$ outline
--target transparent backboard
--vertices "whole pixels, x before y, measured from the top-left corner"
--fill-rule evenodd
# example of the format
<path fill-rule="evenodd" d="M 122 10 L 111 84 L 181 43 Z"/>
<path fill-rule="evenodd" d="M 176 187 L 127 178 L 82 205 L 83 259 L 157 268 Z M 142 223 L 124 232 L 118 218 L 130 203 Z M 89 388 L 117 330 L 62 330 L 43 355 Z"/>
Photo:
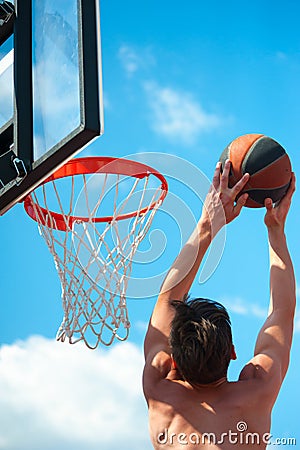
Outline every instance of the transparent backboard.
<path fill-rule="evenodd" d="M 0 47 L 0 215 L 5 212 L 55 170 L 96 137 L 103 133 L 102 93 L 99 18 L 99 0 L 67 0 L 15 0 L 14 4 L 18 19 L 15 23 L 14 34 L 4 41 Z"/>
<path fill-rule="evenodd" d="M 0 46 L 0 90 L 1 96 L 0 119 L 0 129 L 2 129 L 7 123 L 13 119 L 13 66 L 14 52 L 13 47 L 12 38 L 4 44 L 2 49 Z"/>
<path fill-rule="evenodd" d="M 76 129 L 80 124 L 81 117 L 80 112 L 80 79 L 78 45 L 79 30 L 78 25 L 78 7 L 77 0 L 69 0 L 65 2 L 58 0 L 33 0 L 33 99 L 34 161 L 36 161 Z"/>

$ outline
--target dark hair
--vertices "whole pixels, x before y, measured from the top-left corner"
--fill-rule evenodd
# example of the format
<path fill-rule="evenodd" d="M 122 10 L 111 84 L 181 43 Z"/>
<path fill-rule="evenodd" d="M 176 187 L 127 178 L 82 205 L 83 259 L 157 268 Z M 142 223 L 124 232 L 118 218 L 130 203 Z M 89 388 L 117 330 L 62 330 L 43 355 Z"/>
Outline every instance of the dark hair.
<path fill-rule="evenodd" d="M 231 357 L 232 347 L 232 339 L 231 324 L 229 316 L 224 306 L 217 302 L 211 300 L 200 298 L 184 301 L 171 301 L 176 311 L 171 325 L 171 329 L 169 341 L 173 357 L 179 371 L 184 379 L 192 384 L 207 384 L 218 380 L 226 375 Z"/>

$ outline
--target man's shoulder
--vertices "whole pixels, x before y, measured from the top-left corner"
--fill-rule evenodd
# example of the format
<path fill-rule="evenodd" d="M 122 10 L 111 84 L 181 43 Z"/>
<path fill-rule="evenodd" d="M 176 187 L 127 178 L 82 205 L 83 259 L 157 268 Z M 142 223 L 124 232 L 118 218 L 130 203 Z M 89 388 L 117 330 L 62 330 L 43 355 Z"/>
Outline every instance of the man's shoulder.
<path fill-rule="evenodd" d="M 238 381 L 227 381 L 222 387 L 204 387 L 202 388 L 194 387 L 180 378 L 175 370 L 170 370 L 168 374 L 164 379 L 156 380 L 149 378 L 144 383 L 144 393 L 147 401 L 152 400 L 152 406 L 156 402 L 160 402 L 179 405 L 184 402 L 192 404 L 201 401 L 208 396 L 212 401 L 221 404 L 233 405 L 243 407 L 249 403 L 253 404 L 262 405 L 266 400 L 268 403 L 268 397 L 264 395 L 265 391 L 264 384 L 250 374 L 250 369 L 247 368 L 244 372 L 242 371 Z"/>
<path fill-rule="evenodd" d="M 239 379 L 240 382 L 247 382 L 251 386 L 253 391 L 259 392 L 261 396 L 261 402 L 265 401 L 271 404 L 275 402 L 282 383 L 282 376 L 280 366 L 277 366 L 271 357 L 266 354 L 260 354 L 255 356 L 245 365 L 240 374 Z"/>
<path fill-rule="evenodd" d="M 143 372 L 143 387 L 145 391 L 156 389 L 158 383 L 166 379 L 168 375 L 172 368 L 172 359 L 169 353 L 163 349 L 162 350 L 159 346 L 158 349 L 154 348 L 153 351 L 150 351 L 147 356 L 146 359 Z"/>

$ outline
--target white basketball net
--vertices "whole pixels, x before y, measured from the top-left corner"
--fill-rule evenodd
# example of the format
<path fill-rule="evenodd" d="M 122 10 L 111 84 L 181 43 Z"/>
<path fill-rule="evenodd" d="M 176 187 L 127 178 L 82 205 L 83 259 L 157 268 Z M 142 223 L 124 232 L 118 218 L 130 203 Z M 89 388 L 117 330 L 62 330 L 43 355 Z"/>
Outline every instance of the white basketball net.
<path fill-rule="evenodd" d="M 40 232 L 53 256 L 62 286 L 62 302 L 64 317 L 57 334 L 57 340 L 73 343 L 83 340 L 89 348 L 96 348 L 100 342 L 105 345 L 110 345 L 114 339 L 127 340 L 130 326 L 126 301 L 126 291 L 135 254 L 140 243 L 145 236 L 160 205 L 161 186 L 149 189 L 149 181 L 151 174 L 141 179 L 133 177 L 126 177 L 126 185 L 131 184 L 125 199 L 120 200 L 121 181 L 124 176 L 112 174 L 101 174 L 101 186 L 97 187 L 97 201 L 91 203 L 89 181 L 93 176 L 79 175 L 66 177 L 69 186 L 70 196 L 67 207 L 63 204 L 66 188 L 59 189 L 59 180 L 49 182 L 41 186 L 31 194 L 31 202 Z M 92 219 L 99 213 L 107 195 L 109 195 L 113 219 L 109 222 L 97 223 Z M 88 221 L 77 220 L 70 224 L 69 215 L 78 216 L 73 212 L 80 207 L 76 190 L 79 181 L 82 187 L 79 200 L 83 197 L 86 210 L 84 216 L 88 217 Z M 63 216 L 66 231 L 60 231 L 57 226 L 53 207 L 48 206 L 50 196 L 52 204 L 56 202 L 56 211 Z M 115 219 L 127 210 L 133 198 L 137 213 L 134 217 L 120 220 Z M 148 204 L 145 210 L 145 200 Z"/>

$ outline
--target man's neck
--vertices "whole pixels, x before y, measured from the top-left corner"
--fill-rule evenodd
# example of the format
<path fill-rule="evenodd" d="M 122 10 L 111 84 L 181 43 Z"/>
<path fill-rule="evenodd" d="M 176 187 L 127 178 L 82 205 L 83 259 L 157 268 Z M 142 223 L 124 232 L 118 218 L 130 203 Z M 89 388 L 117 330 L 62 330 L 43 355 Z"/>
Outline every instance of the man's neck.
<path fill-rule="evenodd" d="M 219 387 L 227 383 L 228 383 L 227 376 L 225 376 L 213 382 L 204 384 L 200 383 L 190 383 L 193 388 L 200 389 L 209 389 L 213 388 L 214 389 Z"/>

